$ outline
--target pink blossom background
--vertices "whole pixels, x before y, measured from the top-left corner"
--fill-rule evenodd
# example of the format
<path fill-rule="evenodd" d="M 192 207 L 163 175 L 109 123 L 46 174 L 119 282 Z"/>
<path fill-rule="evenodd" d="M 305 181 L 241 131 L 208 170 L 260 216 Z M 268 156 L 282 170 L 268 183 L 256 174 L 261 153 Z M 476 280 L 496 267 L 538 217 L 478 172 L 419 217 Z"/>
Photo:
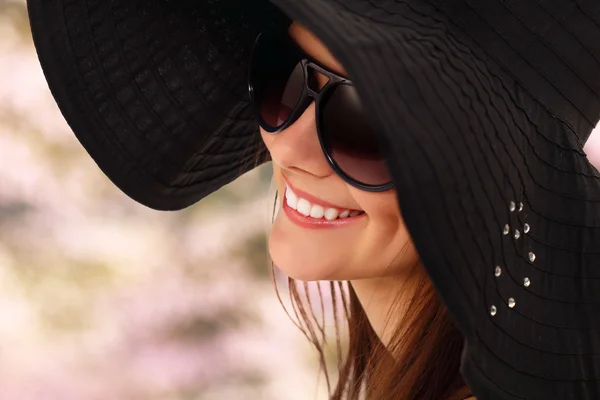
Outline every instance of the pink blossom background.
<path fill-rule="evenodd" d="M 317 380 L 318 366 L 313 349 L 285 314 L 274 292 L 267 264 L 265 236 L 270 212 L 269 180 L 271 172 L 268 165 L 251 172 L 194 207 L 178 213 L 155 212 L 131 202 L 106 179 L 71 134 L 48 91 L 31 42 L 23 0 L 0 0 L 0 400 L 211 399 L 325 399 L 324 382 Z M 591 162 L 600 167 L 600 133 L 594 132 L 585 149 Z"/>

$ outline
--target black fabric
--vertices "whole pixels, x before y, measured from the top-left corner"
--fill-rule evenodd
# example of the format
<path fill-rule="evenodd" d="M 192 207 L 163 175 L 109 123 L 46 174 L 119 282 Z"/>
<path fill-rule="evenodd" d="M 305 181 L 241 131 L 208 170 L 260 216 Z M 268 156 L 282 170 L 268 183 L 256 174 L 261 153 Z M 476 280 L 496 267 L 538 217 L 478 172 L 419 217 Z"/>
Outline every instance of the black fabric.
<path fill-rule="evenodd" d="M 264 162 L 266 153 L 250 114 L 245 83 L 247 60 L 253 39 L 263 28 L 298 20 L 318 35 L 344 66 L 383 135 L 403 217 L 433 283 L 466 338 L 461 371 L 478 400 L 499 399 L 600 399 L 600 174 L 588 161 L 582 147 L 600 117 L 600 3 L 596 0 L 352 0 L 271 0 L 276 8 L 262 1 L 172 1 L 28 0 L 35 45 L 52 92 L 77 137 L 107 175 L 131 198 L 156 209 L 178 209 L 191 205 L 253 167 L 252 158 L 259 151 Z"/>
<path fill-rule="evenodd" d="M 252 116 L 247 94 L 247 65 L 254 39 L 262 29 L 278 29 L 289 24 L 283 14 L 267 2 L 251 4 L 242 0 L 216 1 L 108 1 L 104 0 L 70 1 L 28 1 L 32 31 L 36 48 L 51 90 L 68 123 L 89 153 L 113 182 L 134 199 L 152 208 L 168 210 L 186 207 L 233 180 L 252 165 L 257 153 L 265 151 Z"/>

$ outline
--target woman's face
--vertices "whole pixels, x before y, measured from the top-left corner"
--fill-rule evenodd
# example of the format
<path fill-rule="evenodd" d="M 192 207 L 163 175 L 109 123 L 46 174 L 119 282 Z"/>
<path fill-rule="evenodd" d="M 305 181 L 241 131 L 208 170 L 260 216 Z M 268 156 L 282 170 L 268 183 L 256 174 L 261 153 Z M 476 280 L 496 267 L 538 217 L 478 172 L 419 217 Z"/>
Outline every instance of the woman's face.
<path fill-rule="evenodd" d="M 274 177 L 279 195 L 278 212 L 269 237 L 269 251 L 275 265 L 289 276 L 303 281 L 324 280 L 352 280 L 397 275 L 407 271 L 409 265 L 414 265 L 418 258 L 400 214 L 395 190 L 374 193 L 363 191 L 348 184 L 335 173 L 328 163 L 321 149 L 317 135 L 314 101 L 296 122 L 279 134 L 271 135 L 261 129 L 262 138 L 273 159 Z M 294 22 L 289 29 L 290 35 L 303 50 L 329 69 L 342 75 L 346 75 L 344 69 L 318 38 L 300 24 Z M 330 208 L 334 208 L 339 212 L 346 210 L 364 210 L 362 215 L 340 219 L 340 224 L 312 224 L 317 218 L 306 217 L 298 218 L 300 210 L 307 214 L 307 200 L 315 217 Z M 286 205 L 286 191 L 289 186 L 296 192 L 296 201 L 290 201 L 297 211 Z M 313 209 L 319 202 L 322 208 Z M 329 211 L 330 218 L 336 214 Z M 323 216 L 320 221 L 328 221 Z"/>

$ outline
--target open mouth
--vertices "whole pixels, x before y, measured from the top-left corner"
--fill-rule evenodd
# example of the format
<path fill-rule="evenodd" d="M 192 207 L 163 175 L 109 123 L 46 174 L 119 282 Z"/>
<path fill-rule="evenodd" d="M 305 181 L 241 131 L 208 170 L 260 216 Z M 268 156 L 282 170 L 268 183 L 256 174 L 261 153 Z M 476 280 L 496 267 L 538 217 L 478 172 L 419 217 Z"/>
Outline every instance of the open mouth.
<path fill-rule="evenodd" d="M 322 219 L 329 221 L 333 221 L 339 219 L 353 218 L 364 214 L 365 212 L 361 210 L 342 209 L 311 203 L 310 201 L 299 196 L 286 184 L 285 197 L 286 204 L 292 209 L 306 217 L 312 218 L 317 220 Z"/>

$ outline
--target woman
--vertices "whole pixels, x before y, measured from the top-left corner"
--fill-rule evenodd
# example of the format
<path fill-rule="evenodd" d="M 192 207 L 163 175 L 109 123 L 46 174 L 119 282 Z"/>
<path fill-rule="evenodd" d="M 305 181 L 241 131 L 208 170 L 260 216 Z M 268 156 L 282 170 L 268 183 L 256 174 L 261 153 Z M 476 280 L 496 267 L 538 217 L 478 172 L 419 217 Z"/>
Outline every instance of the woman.
<path fill-rule="evenodd" d="M 595 307 L 600 301 L 600 173 L 590 165 L 582 148 L 600 117 L 600 5 L 595 1 L 442 1 L 434 0 L 390 1 L 280 0 L 248 2 L 217 0 L 203 2 L 122 0 L 118 2 L 30 0 L 28 4 L 35 45 L 51 90 L 73 131 L 104 172 L 128 195 L 151 208 L 172 210 L 187 207 L 255 166 L 272 158 L 279 199 L 268 248 L 275 265 L 299 281 L 348 281 L 350 346 L 331 398 L 416 399 L 461 399 L 474 394 L 479 399 L 600 399 L 600 321 Z M 319 336 L 302 308 L 309 337 L 320 348 Z M 302 297 L 291 289 L 298 306 Z"/>
<path fill-rule="evenodd" d="M 269 240 L 269 251 L 274 264 L 292 278 L 303 281 L 329 280 L 350 282 L 352 317 L 350 321 L 351 344 L 347 365 L 341 368 L 342 375 L 334 398 L 357 398 L 361 382 L 369 374 L 374 385 L 368 398 L 463 399 L 468 390 L 459 373 L 462 336 L 451 321 L 420 264 L 418 256 L 401 216 L 394 190 L 377 191 L 367 190 L 348 183 L 329 164 L 319 142 L 314 101 L 295 121 L 289 120 L 292 107 L 282 107 L 278 101 L 275 107 L 258 109 L 257 118 L 261 123 L 261 136 L 273 161 L 274 176 L 280 200 L 276 206 L 281 210 L 274 220 Z M 290 79 L 286 87 L 276 86 L 280 60 L 284 53 L 299 53 L 288 58 L 309 58 L 331 74 L 346 77 L 347 73 L 322 42 L 306 28 L 296 21 L 289 26 L 290 43 L 283 37 L 266 38 L 264 33 L 255 46 L 250 84 L 254 91 L 262 84 L 261 75 L 266 73 L 274 98 L 286 98 L 296 89 Z M 309 67 L 311 88 L 321 91 L 329 80 L 328 76 Z M 282 126 L 279 135 L 267 131 L 273 125 L 280 125 L 287 120 L 287 127 Z M 313 336 L 323 361 L 324 357 L 318 336 Z M 401 362 L 385 361 L 389 354 Z M 302 306 L 301 297 L 294 291 L 298 305 Z M 393 352 L 379 347 L 380 341 Z M 385 171 L 383 183 L 390 177 Z M 304 324 L 309 324 L 311 320 L 305 317 Z"/>

